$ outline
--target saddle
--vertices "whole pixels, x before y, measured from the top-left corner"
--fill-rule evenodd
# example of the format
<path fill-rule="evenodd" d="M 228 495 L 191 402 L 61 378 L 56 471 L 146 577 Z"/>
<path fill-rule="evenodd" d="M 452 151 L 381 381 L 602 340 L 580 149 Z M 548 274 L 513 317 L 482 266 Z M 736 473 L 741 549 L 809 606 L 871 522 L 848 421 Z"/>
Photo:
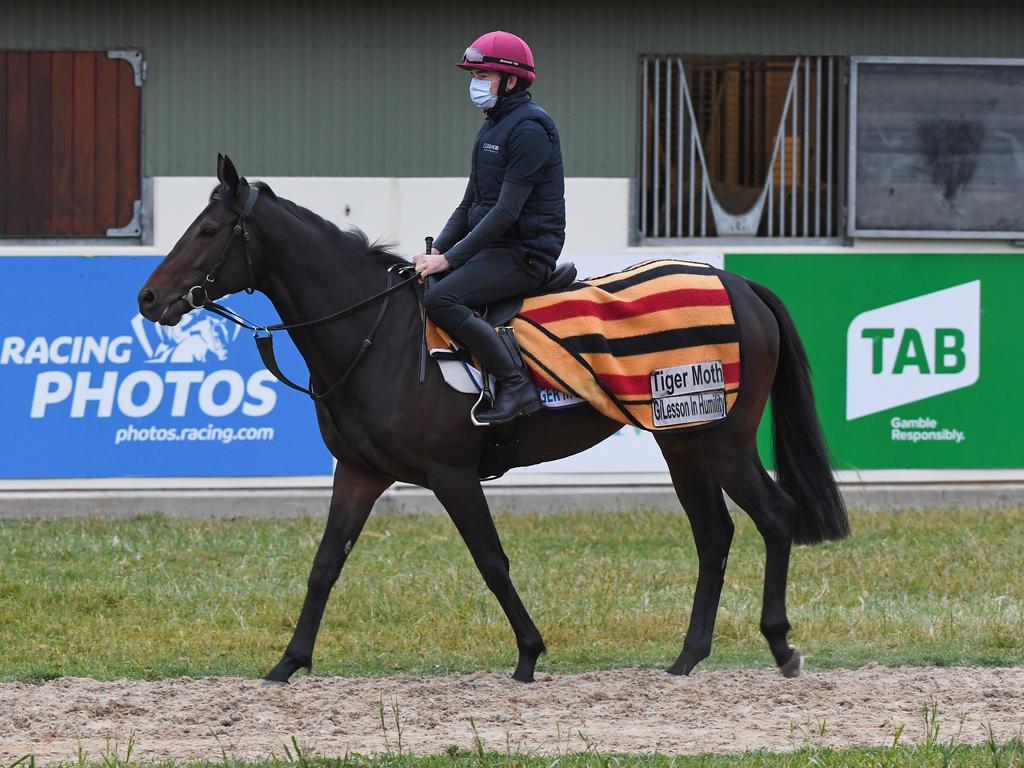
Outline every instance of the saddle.
<path fill-rule="evenodd" d="M 532 292 L 523 296 L 515 296 L 499 300 L 477 310 L 481 317 L 495 327 L 506 325 L 519 313 L 526 298 L 544 294 L 553 293 L 571 286 L 575 282 L 577 275 L 577 270 L 573 262 L 566 262 L 556 266 L 546 282 Z"/>
<path fill-rule="evenodd" d="M 569 287 L 575 282 L 577 275 L 577 270 L 573 262 L 565 262 L 556 266 L 545 283 L 532 292 L 528 294 L 500 299 L 485 306 L 473 308 L 481 317 L 495 327 L 507 325 L 519 312 L 526 298 L 559 291 Z M 436 283 L 436 277 L 432 275 L 426 278 L 426 287 L 430 288 Z"/>

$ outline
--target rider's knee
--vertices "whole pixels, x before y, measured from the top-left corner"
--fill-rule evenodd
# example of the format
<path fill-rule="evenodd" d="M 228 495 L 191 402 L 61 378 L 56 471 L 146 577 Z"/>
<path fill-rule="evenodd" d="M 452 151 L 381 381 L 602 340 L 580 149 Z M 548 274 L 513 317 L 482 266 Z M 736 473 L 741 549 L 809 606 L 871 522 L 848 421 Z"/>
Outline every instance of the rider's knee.
<path fill-rule="evenodd" d="M 423 301 L 424 310 L 429 318 L 442 328 L 451 333 L 471 314 L 471 310 L 460 304 L 456 298 L 449 293 L 436 289 L 426 291 Z"/>
<path fill-rule="evenodd" d="M 435 286 L 425 291 L 423 298 L 423 305 L 426 312 L 432 319 L 437 312 L 442 311 L 445 305 L 450 304 L 451 299 Z"/>

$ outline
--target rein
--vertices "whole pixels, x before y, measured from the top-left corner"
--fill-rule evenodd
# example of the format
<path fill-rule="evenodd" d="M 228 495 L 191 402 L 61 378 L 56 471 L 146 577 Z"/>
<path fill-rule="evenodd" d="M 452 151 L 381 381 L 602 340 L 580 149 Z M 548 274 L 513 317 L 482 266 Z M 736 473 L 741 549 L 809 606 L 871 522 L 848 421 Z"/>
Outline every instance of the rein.
<path fill-rule="evenodd" d="M 318 318 L 289 324 L 257 325 L 232 310 L 209 299 L 206 285 L 213 285 L 230 254 L 235 239 L 241 236 L 249 283 L 245 289 L 247 294 L 254 294 L 253 266 L 248 247 L 250 236 L 245 223 L 250 218 L 259 193 L 259 188 L 249 187 L 249 195 L 243 208 L 235 202 L 216 193 L 211 198 L 227 205 L 238 213 L 239 217 L 233 228 L 231 236 L 214 265 L 204 279 L 204 284 L 191 287 L 181 298 L 194 309 L 202 308 L 252 332 L 260 356 L 265 366 L 278 381 L 317 400 L 325 397 L 348 381 L 372 342 L 389 306 L 391 294 L 417 280 L 416 272 L 392 285 L 392 271 L 403 272 L 413 267 L 393 265 L 387 269 L 387 283 L 385 289 L 353 305 Z M 273 350 L 273 332 L 305 328 L 323 324 L 350 315 L 383 298 L 383 304 L 354 358 L 340 378 L 324 391 L 319 394 L 312 389 L 312 379 L 309 387 L 303 387 L 288 379 L 280 369 Z"/>

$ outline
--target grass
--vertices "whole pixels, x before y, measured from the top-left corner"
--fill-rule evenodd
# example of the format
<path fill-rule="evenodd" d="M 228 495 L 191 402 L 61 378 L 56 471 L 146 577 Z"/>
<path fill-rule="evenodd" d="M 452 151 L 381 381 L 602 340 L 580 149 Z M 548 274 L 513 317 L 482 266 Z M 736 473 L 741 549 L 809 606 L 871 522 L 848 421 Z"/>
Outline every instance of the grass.
<path fill-rule="evenodd" d="M 322 520 L 192 520 L 145 516 L 130 520 L 6 521 L 0 532 L 0 680 L 39 680 L 71 675 L 103 679 L 222 675 L 260 676 L 277 660 L 295 625 Z M 873 661 L 888 665 L 1024 665 L 1024 508 L 983 511 L 948 510 L 854 514 L 852 539 L 793 551 L 789 594 L 792 640 L 807 655 L 810 668 L 855 667 Z M 696 574 L 695 553 L 683 513 L 633 513 L 498 517 L 514 580 L 550 648 L 538 670 L 552 672 L 670 664 L 681 647 Z M 446 517 L 372 517 L 328 604 L 314 661 L 317 674 L 366 675 L 512 669 L 516 654 L 510 628 Z M 740 513 L 709 666 L 769 666 L 771 657 L 758 631 L 764 548 L 750 521 Z"/>
<path fill-rule="evenodd" d="M 293 738 L 291 747 L 283 746 L 282 755 L 259 761 L 244 761 L 231 758 L 226 752 L 216 761 L 144 762 L 132 759 L 130 743 L 125 753 L 109 748 L 95 759 L 80 751 L 78 761 L 54 764 L 58 768 L 246 768 L 801 768 L 896 768 L 904 766 L 916 768 L 1018 768 L 1024 765 L 1024 743 L 1017 739 L 1001 744 L 992 739 L 983 745 L 967 745 L 954 740 L 930 740 L 918 745 L 894 744 L 887 748 L 859 748 L 839 749 L 810 745 L 792 753 L 750 752 L 728 755 L 706 755 L 683 757 L 660 755 L 628 755 L 602 754 L 596 750 L 552 756 L 486 752 L 479 744 L 475 750 L 463 750 L 453 746 L 440 755 L 420 757 L 407 753 L 394 751 L 371 757 L 348 754 L 337 759 L 307 754 Z M 35 759 L 27 755 L 7 768 L 36 768 Z"/>

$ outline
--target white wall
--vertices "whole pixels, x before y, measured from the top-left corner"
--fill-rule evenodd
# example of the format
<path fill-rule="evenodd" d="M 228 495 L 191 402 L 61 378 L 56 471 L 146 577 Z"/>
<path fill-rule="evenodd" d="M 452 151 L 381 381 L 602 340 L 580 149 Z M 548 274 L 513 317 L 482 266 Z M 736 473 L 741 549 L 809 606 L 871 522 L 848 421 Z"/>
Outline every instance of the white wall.
<path fill-rule="evenodd" d="M 280 195 L 309 208 L 342 227 L 358 226 L 371 238 L 391 243 L 399 253 L 410 254 L 422 250 L 424 236 L 436 235 L 460 200 L 465 186 L 465 178 L 383 178 L 271 177 L 264 179 Z M 571 178 L 566 180 L 567 228 L 564 254 L 578 262 L 583 273 L 600 271 L 607 264 L 627 264 L 662 254 L 705 254 L 705 260 L 716 261 L 723 248 L 722 242 L 674 247 L 629 248 L 629 180 L 624 178 Z M 217 181 L 212 177 L 158 177 L 152 180 L 152 203 L 153 243 L 145 246 L 112 240 L 102 244 L 35 245 L 30 241 L 0 241 L 0 255 L 166 254 L 203 207 Z M 879 252 L 914 251 L 961 253 L 1019 251 L 1002 242 L 935 240 L 863 241 L 852 246 L 792 245 L 728 245 L 729 252 L 844 252 L 852 249 Z"/>

